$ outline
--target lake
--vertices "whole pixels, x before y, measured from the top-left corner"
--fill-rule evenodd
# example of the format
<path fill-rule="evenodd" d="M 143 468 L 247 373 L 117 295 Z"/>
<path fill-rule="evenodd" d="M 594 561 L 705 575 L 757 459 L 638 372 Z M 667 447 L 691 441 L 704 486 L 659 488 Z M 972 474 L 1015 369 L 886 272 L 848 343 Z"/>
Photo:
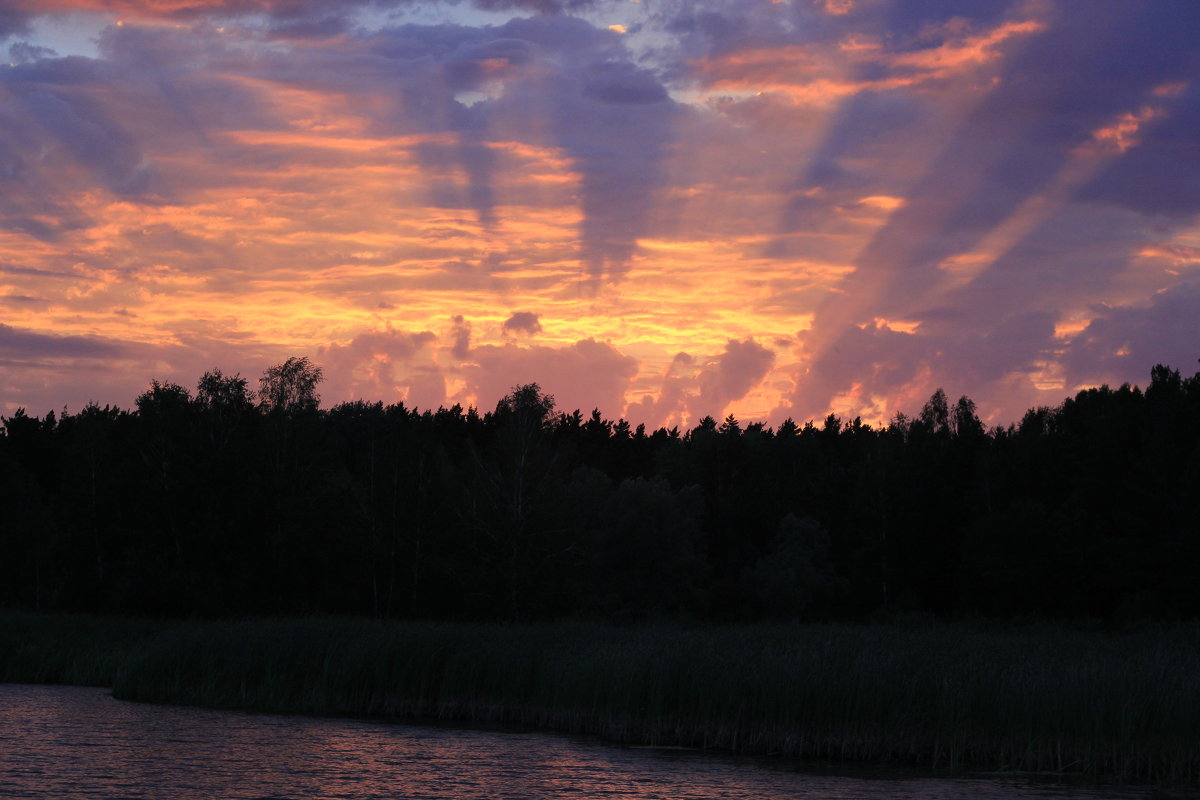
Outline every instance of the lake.
<path fill-rule="evenodd" d="M 205 800 L 307 800 L 311 798 L 384 798 L 473 799 L 580 798 L 684 800 L 750 798 L 938 800 L 1146 798 L 1147 790 L 1097 789 L 1023 776 L 927 776 L 870 770 L 824 774 L 790 763 L 717 754 L 611 746 L 594 740 L 541 732 L 469 729 L 358 720 L 269 715 L 128 703 L 113 699 L 107 689 L 0 684 L 0 798 Z"/>

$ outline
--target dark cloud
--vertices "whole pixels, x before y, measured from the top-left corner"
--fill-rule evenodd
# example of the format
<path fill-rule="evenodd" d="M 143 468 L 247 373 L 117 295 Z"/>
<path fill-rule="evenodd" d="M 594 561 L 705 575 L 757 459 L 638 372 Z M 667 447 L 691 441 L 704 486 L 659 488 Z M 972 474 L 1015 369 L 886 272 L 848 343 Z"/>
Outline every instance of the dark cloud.
<path fill-rule="evenodd" d="M 7 3 L 0 3 L 0 42 L 15 35 L 26 35 L 29 31 L 30 15 L 25 11 L 12 7 Z"/>
<path fill-rule="evenodd" d="M 124 106 L 131 97 L 146 91 L 144 76 L 123 73 L 119 65 L 77 57 L 40 59 L 0 71 L 0 87 L 10 99 L 0 107 L 0 186 L 5 189 L 0 197 L 0 225 L 27 232 L 46 241 L 56 241 L 65 233 L 89 226 L 92 221 L 75 206 L 76 197 L 100 188 L 122 199 L 146 203 L 159 203 L 170 193 L 162 174 L 143 145 L 162 145 L 150 136 L 162 137 L 161 142 L 189 143 L 193 137 L 180 135 L 179 126 L 163 125 L 170 119 L 154 112 L 162 103 L 162 89 L 153 87 L 134 113 Z M 145 123 L 154 123 L 152 132 L 145 131 Z"/>
<path fill-rule="evenodd" d="M 514 135 L 564 147 L 582 173 L 581 257 L 594 276 L 620 277 L 635 248 L 657 180 L 657 167 L 664 145 L 672 136 L 669 123 L 674 106 L 660 82 L 648 71 L 633 65 L 612 34 L 571 16 L 518 18 L 495 28 L 405 25 L 383 31 L 369 39 L 369 52 L 389 60 L 376 65 L 400 99 L 388 123 L 404 129 L 457 132 L 456 141 L 422 144 L 421 161 L 429 178 L 431 200 L 442 207 L 473 207 L 485 228 L 495 225 L 494 155 L 488 143 Z M 503 87 L 493 99 L 468 106 L 458 100 L 458 92 Z M 461 187 L 450 166 L 460 166 L 467 175 L 467 186 Z"/>
<path fill-rule="evenodd" d="M 1178 97 L 1166 97 L 1159 99 L 1167 118 L 1150 121 L 1139 137 L 1139 144 L 1113 163 L 1079 191 L 1077 199 L 1086 202 L 1096 202 L 1132 209 L 1147 215 L 1166 215 L 1174 217 L 1186 217 L 1200 213 L 1200 149 L 1195 146 L 1195 132 L 1200 129 L 1200 85 L 1192 84 Z"/>
<path fill-rule="evenodd" d="M 899 39 L 912 41 L 912 47 L 927 47 L 940 45 L 947 23 L 968 22 L 978 25 L 992 25 L 1000 23 L 1020 5 L 1012 0 L 959 0 L 951 5 L 935 0 L 900 0 L 884 4 L 855 4 L 863 7 L 858 15 L 847 17 L 846 22 L 861 25 L 867 21 L 863 17 L 875 17 L 880 25 Z"/>
<path fill-rule="evenodd" d="M 651 73 L 630 63 L 607 62 L 588 65 L 583 76 L 583 95 L 604 103 L 619 105 L 639 105 L 661 103 L 669 99 L 666 90 Z"/>
<path fill-rule="evenodd" d="M 308 18 L 279 20 L 271 26 L 271 33 L 273 37 L 281 39 L 326 39 L 345 34 L 351 27 L 349 20 L 342 16 L 331 15 Z"/>
<path fill-rule="evenodd" d="M 762 380 L 774 364 L 775 354 L 749 337 L 743 340 L 729 340 L 714 365 L 701 372 L 698 398 L 694 399 L 692 411 L 697 415 L 719 413 L 731 402 L 742 398 Z"/>
<path fill-rule="evenodd" d="M 577 256 L 593 286 L 624 278 L 642 240 L 676 287 L 708 268 L 705 241 L 776 259 L 764 276 L 745 274 L 747 295 L 685 297 L 700 313 L 733 302 L 760 316 L 763 343 L 815 311 L 814 329 L 798 337 L 791 414 L 821 414 L 835 398 L 918 392 L 944 381 L 949 391 L 993 395 L 992 407 L 1040 396 L 1032 375 L 1063 357 L 1070 382 L 1142 375 L 1137 359 L 1177 359 L 1195 338 L 1188 314 L 1197 311 L 1187 263 L 1159 270 L 1165 257 L 1139 254 L 1190 246 L 1200 201 L 1198 6 L 1095 0 L 1084 13 L 1065 3 L 904 0 L 839 4 L 663 0 L 637 9 L 649 36 L 623 36 L 570 12 L 600 4 L 570 0 L 493 0 L 477 7 L 542 12 L 499 25 L 401 25 L 366 31 L 361 9 L 399 10 L 403 3 L 225 0 L 186 3 L 127 0 L 106 5 L 127 19 L 100 34 L 100 58 L 57 57 L 27 38 L 31 15 L 69 10 L 68 0 L 0 2 L 0 35 L 15 66 L 0 69 L 0 235 L 6 239 L 4 306 L 33 314 L 41 297 L 85 316 L 127 309 L 146 325 L 173 288 L 148 288 L 144 304 L 135 297 L 160 267 L 198 292 L 237 296 L 249 286 L 286 286 L 369 310 L 388 310 L 443 334 L 365 334 L 329 351 L 332 375 L 347 392 L 440 403 L 447 386 L 437 360 L 466 362 L 468 389 L 499 397 L 522 375 L 549 384 L 556 368 L 601 392 L 606 412 L 620 413 L 629 362 L 615 346 L 587 340 L 566 349 L 472 345 L 470 323 L 404 293 L 470 291 L 485 316 L 587 293 L 565 265 Z M 745 395 L 775 367 L 773 354 L 750 338 L 733 338 L 721 354 L 677 355 L 648 416 L 711 413 Z M 40 356 L 37 348 L 102 342 L 82 337 L 24 339 L 10 327 L 4 357 L 54 373 L 69 356 Z M 228 332 L 169 354 L 176 371 L 235 340 Z M 540 238 L 553 214 L 574 203 L 581 214 L 577 235 Z M 1096 320 L 1067 345 L 1053 327 L 1090 307 Z M 420 230 L 400 203 L 435 205 Z M 396 202 L 396 226 L 359 212 Z M 1040 30 L 987 39 L 1003 26 L 1032 20 Z M 395 187 L 369 188 L 370 176 L 395 170 Z M 139 376 L 157 362 L 140 352 L 130 361 Z M 947 265 L 961 255 L 976 259 L 960 275 Z M 515 314 L 501 331 L 531 332 Z M 268 343 L 240 359 L 274 357 Z M 831 94 L 807 99 L 808 80 Z M 659 345 L 675 352 L 684 344 L 665 335 Z M 263 199 L 257 212 L 231 204 Z M 601 365 L 593 381 L 581 364 Z M 12 397 L 22 377 L 3 385 Z"/>
<path fill-rule="evenodd" d="M 531 10 L 546 14 L 556 14 L 568 11 L 576 11 L 604 4 L 605 0 L 473 0 L 473 4 L 480 8 L 488 10 Z"/>
<path fill-rule="evenodd" d="M 913 316 L 934 323 L 944 317 L 946 333 L 972 327 L 971 333 L 998 325 L 1004 320 L 1028 310 L 1059 314 L 1066 308 L 1076 309 L 1102 302 L 1146 245 L 1148 221 L 1137 212 L 1090 204 L 1068 204 L 1038 223 L 1026 236 L 967 286 L 943 298 L 939 306 L 917 310 Z"/>
<path fill-rule="evenodd" d="M 519 122 L 526 134 L 542 135 L 531 123 L 546 123 L 552 138 L 548 143 L 564 148 L 581 175 L 579 203 L 583 214 L 580 231 L 580 259 L 592 279 L 620 280 L 636 249 L 637 238 L 647 230 L 654 201 L 662 181 L 661 162 L 668 146 L 675 139 L 686 114 L 669 96 L 657 75 L 634 64 L 616 35 L 571 17 L 536 17 L 513 20 L 496 30 L 505 37 L 527 42 L 541 54 L 540 65 L 551 69 L 531 72 L 530 78 L 508 85 L 493 114 L 509 126 Z"/>
<path fill-rule="evenodd" d="M 502 325 L 502 331 L 507 334 L 519 334 L 532 335 L 543 331 L 537 314 L 528 311 L 514 312 Z"/>
<path fill-rule="evenodd" d="M 1058 173 L 1077 147 L 1120 113 L 1136 110 L 1150 98 L 1153 87 L 1178 78 L 1193 45 L 1166 47 L 1173 57 L 1146 57 L 1145 41 L 1159 41 L 1168 15 L 1133 11 L 1127 4 L 1108 2 L 1092 6 L 1087 15 L 1066 15 L 1047 22 L 1044 32 L 1020 38 L 1022 47 L 1005 60 L 999 84 L 982 101 L 918 184 L 907 192 L 907 205 L 895 214 L 860 257 L 859 279 L 877 284 L 880 277 L 895 284 L 889 297 L 902 302 L 927 289 L 941 277 L 937 267 L 944 259 L 971 246 Z M 814 164 L 839 164 L 870 149 L 875 138 L 855 132 L 879 131 L 881 136 L 915 118 L 912 104 L 893 92 L 888 95 L 867 95 L 847 105 Z M 889 3 L 889 33 L 903 30 L 902 20 L 928 27 L 936 20 L 922 4 Z M 811 172 L 799 182 L 802 187 L 845 181 L 845 172 L 822 175 Z M 1000 20 L 980 7 L 978 19 L 956 6 L 952 12 L 977 24 L 995 24 Z M 915 39 L 922 49 L 939 45 L 937 37 Z M 802 209 L 790 218 L 789 228 L 804 223 Z M 1113 51 L 1132 54 L 1130 58 L 1112 59 Z M 1200 9 L 1180 13 L 1200 18 Z"/>
<path fill-rule="evenodd" d="M 20 267 L 0 262 L 0 273 L 4 273 L 12 275 L 21 276 L 35 277 L 48 280 L 53 279 L 75 279 L 77 276 L 71 272 Z"/>
<path fill-rule="evenodd" d="M 911 414 L 939 384 L 949 393 L 987 399 L 986 411 L 1002 420 L 1018 417 L 1039 395 L 1032 378 L 1055 349 L 1055 314 L 1040 311 L 1020 312 L 985 325 L 976 325 L 974 320 L 960 318 L 960 311 L 948 316 L 934 311 L 915 333 L 907 333 L 879 324 L 848 327 L 815 358 L 806 372 L 799 376 L 786 414 L 802 420 L 821 416 L 837 397 L 858 387 L 859 395 L 849 400 L 859 414 L 879 412 L 886 418 L 899 410 Z M 872 397 L 908 397 L 906 407 L 873 408 Z M 801 334 L 802 341 L 812 334 Z"/>
<path fill-rule="evenodd" d="M 452 326 L 451 333 L 453 342 L 451 352 L 454 358 L 461 360 L 468 358 L 470 351 L 471 325 L 462 315 L 456 315 L 451 318 Z"/>
<path fill-rule="evenodd" d="M 1014 372 L 1033 372 L 1054 346 L 1055 314 L 1047 311 L 1019 312 L 998 321 L 975 335 L 962 335 L 961 329 L 951 331 L 937 344 L 935 365 L 938 374 L 951 375 L 958 381 L 962 391 L 983 394 L 991 381 Z"/>
<path fill-rule="evenodd" d="M 704 361 L 684 352 L 677 353 L 663 375 L 657 398 L 645 398 L 630 411 L 656 425 L 674 425 L 684 422 L 683 411 L 693 420 L 707 415 L 720 416 L 729 404 L 743 398 L 763 380 L 775 363 L 775 353 L 748 337 L 743 340 L 728 339 L 722 353 Z"/>
<path fill-rule="evenodd" d="M 234 75 L 364 100 L 374 134 L 437 134 L 416 145 L 416 159 L 427 179 L 429 201 L 444 208 L 472 208 L 486 230 L 496 228 L 496 142 L 521 139 L 564 148 L 581 174 L 580 258 L 593 278 L 622 276 L 650 219 L 664 149 L 674 137 L 679 111 L 654 73 L 633 64 L 616 35 L 572 16 L 554 15 L 515 19 L 496 27 L 406 25 L 311 46 L 301 61 L 288 52 L 263 50 L 253 56 L 232 46 L 212 28 L 171 29 L 133 24 L 105 29 L 98 40 L 104 60 L 50 59 L 6 71 L 2 80 L 24 105 L 7 149 L 0 138 L 0 182 L 6 173 L 37 179 L 46 154 L 33 155 L 47 138 L 59 145 L 53 157 L 88 167 L 100 184 L 117 195 L 142 202 L 180 202 L 179 194 L 218 180 L 216 173 L 183 172 L 186 163 L 168 158 L 174 146 L 198 150 L 230 164 L 282 172 L 293 157 L 285 148 L 250 148 L 217 138 L 225 130 L 284 129 L 290 122 L 271 116 L 247 83 L 229 78 Z M 47 185 L 8 193 L 8 225 L 51 240 L 88 222 L 69 219 L 68 198 Z M 268 10 L 281 26 L 315 25 L 312 36 L 339 32 L 318 4 L 244 4 L 222 4 L 218 10 L 232 14 Z M 460 101 L 459 92 L 484 90 L 485 102 Z M 337 158 L 342 154 L 327 150 L 306 153 L 310 157 Z"/>
<path fill-rule="evenodd" d="M 153 379 L 192 387 L 203 373 L 217 364 L 227 374 L 258 375 L 267 365 L 279 363 L 296 353 L 287 346 L 265 345 L 236 336 L 219 339 L 210 336 L 190 335 L 180 329 L 176 334 L 177 344 L 155 345 L 76 336 L 66 337 L 40 336 L 57 341 L 43 343 L 28 347 L 27 340 L 20 338 L 15 342 L 19 355 L 7 360 L 4 346 L 0 343 L 0 413 L 12 412 L 20 405 L 37 414 L 67 408 L 76 412 L 90 401 L 128 408 Z M 0 341 L 5 340 L 5 333 L 0 325 Z"/>
<path fill-rule="evenodd" d="M 797 36 L 802 41 L 813 41 L 836 36 L 838 27 L 827 24 L 827 17 L 817 12 L 811 3 L 790 3 L 791 9 L 783 4 L 729 3 L 697 3 L 686 0 L 674 0 L 659 5 L 663 28 L 672 36 L 681 61 L 718 56 L 732 52 L 794 42 Z M 680 76 L 687 74 L 680 64 Z"/>
<path fill-rule="evenodd" d="M 49 48 L 35 45 L 23 41 L 13 43 L 8 49 L 10 63 L 23 63 L 36 61 L 57 56 L 56 52 Z"/>
<path fill-rule="evenodd" d="M 862 328 L 851 326 L 843 330 L 837 338 L 817 354 L 808 368 L 796 376 L 794 389 L 788 405 L 778 414 L 800 420 L 819 418 L 829 409 L 835 396 L 857 384 L 869 386 L 883 395 L 907 384 L 917 376 L 923 360 L 931 351 L 927 339 L 871 324 Z M 802 341 L 813 334 L 807 332 L 800 335 Z"/>
<path fill-rule="evenodd" d="M 445 60 L 445 75 L 454 90 L 475 89 L 491 81 L 512 76 L 517 70 L 534 62 L 539 52 L 531 42 L 513 38 L 499 38 L 479 40 L 476 33 L 472 33 L 466 42 L 455 48 Z"/>
<path fill-rule="evenodd" d="M 644 84 L 610 87 L 610 100 L 599 100 L 563 87 L 555 113 L 556 127 L 560 143 L 571 154 L 582 175 L 580 206 L 583 212 L 580 235 L 583 264 L 593 279 L 618 280 L 624 276 L 636 248 L 639 235 L 646 231 L 661 177 L 660 163 L 684 116 L 672 101 L 614 103 L 611 98 L 624 97 L 651 98 L 651 91 Z"/>
<path fill-rule="evenodd" d="M 74 102 L 46 92 L 34 92 L 25 97 L 25 108 L 46 133 L 58 141 L 64 152 L 76 161 L 93 169 L 100 182 L 116 195 L 136 197 L 144 196 L 152 190 L 154 177 L 152 169 L 145 163 L 138 143 L 105 109 L 95 104 Z"/>
<path fill-rule="evenodd" d="M 478 130 L 467 129 L 460 132 L 458 143 L 449 145 L 435 142 L 422 143 L 416 147 L 420 162 L 428 177 L 430 202 L 434 205 L 447 208 L 469 207 L 475 210 L 479 223 L 489 230 L 496 225 L 495 194 L 492 184 L 492 178 L 497 159 Z M 464 191 L 453 167 L 462 167 L 468 180 Z"/>
<path fill-rule="evenodd" d="M 1186 375 L 1192 374 L 1200 357 L 1200 281 L 1192 280 L 1156 296 L 1145 306 L 1101 308 L 1085 330 L 1073 337 L 1068 346 L 1064 360 L 1068 386 L 1104 384 L 1117 384 L 1132 380 L 1131 376 L 1142 376 L 1155 364 L 1161 363 L 1178 369 Z"/>
<path fill-rule="evenodd" d="M 918 134 L 930 111 L 923 96 L 906 88 L 864 93 L 842 107 L 826 139 L 796 183 L 780 228 L 789 234 L 829 224 L 831 207 L 870 193 L 901 195 L 905 202 L 855 258 L 856 272 L 820 307 L 807 343 L 818 352 L 807 372 L 797 377 L 794 412 L 814 414 L 857 384 L 882 394 L 919 381 L 923 371 L 958 377 L 965 391 L 1012 397 L 1017 391 L 995 385 L 1005 376 L 1026 375 L 1053 356 L 1053 327 L 1060 309 L 1106 294 L 1146 238 L 1146 221 L 1072 204 L 1104 203 L 1148 214 L 1177 215 L 1177 225 L 1200 209 L 1200 161 L 1189 143 L 1199 122 L 1191 91 L 1173 98 L 1161 89 L 1193 79 L 1198 49 L 1186 32 L 1200 22 L 1200 6 L 1170 12 L 1102 1 L 1080 15 L 1065 7 L 1039 20 L 1043 29 L 1006 42 L 995 85 L 980 99 L 913 186 L 881 187 L 877 159 Z M 954 7 L 900 2 L 876 5 L 886 12 L 886 53 L 916 54 L 1024 17 L 1033 6 L 989 4 Z M 1097 132 L 1149 107 L 1163 108 L 1133 135 L 1137 144 L 1108 156 L 1109 165 L 1083 184 L 1070 183 L 1081 153 Z M 947 291 L 947 261 L 983 245 L 981 270 L 966 286 Z M 1043 218 L 1020 223 L 1028 199 L 1061 191 L 1060 207 L 1049 204 Z M 873 323 L 880 317 L 924 320 L 917 335 L 904 334 Z M 998 254 L 986 237 L 1015 219 L 1018 223 Z M 794 243 L 770 245 L 768 256 L 795 258 Z M 1021 377 L 1025 399 L 1037 396 L 1031 382 Z"/>
<path fill-rule="evenodd" d="M 79 336 L 58 336 L 43 334 L 17 328 L 0 323 L 0 353 L 16 358 L 89 358 L 100 359 L 120 356 L 124 351 L 124 345 L 98 338 Z"/>

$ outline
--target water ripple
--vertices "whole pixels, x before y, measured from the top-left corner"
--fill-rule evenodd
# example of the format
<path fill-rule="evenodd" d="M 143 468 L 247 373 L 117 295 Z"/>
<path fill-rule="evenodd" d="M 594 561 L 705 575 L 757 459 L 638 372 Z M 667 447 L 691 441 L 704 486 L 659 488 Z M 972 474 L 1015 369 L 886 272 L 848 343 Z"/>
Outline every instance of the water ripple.
<path fill-rule="evenodd" d="M 1089 789 L 1062 784 L 1010 779 L 898 777 L 883 774 L 815 775 L 785 764 L 684 751 L 613 747 L 554 734 L 418 726 L 365 721 L 252 714 L 136 704 L 114 700 L 105 689 L 0 685 L 0 796 L 6 800 L 32 798 L 130 800 L 360 800 L 418 798 L 425 800 L 529 800 L 544 798 L 687 800 L 801 798 L 813 800 L 1017 800 L 1032 798 L 1071 800 L 1145 797 L 1145 792 Z"/>

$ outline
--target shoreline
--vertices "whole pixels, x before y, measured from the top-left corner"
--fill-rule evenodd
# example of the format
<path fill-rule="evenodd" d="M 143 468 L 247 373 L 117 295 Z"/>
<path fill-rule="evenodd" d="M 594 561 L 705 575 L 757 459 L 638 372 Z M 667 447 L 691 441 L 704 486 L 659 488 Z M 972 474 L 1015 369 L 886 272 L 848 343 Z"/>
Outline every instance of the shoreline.
<path fill-rule="evenodd" d="M 0 611 L 0 681 L 111 686 L 117 699 L 254 711 L 426 722 L 516 725 L 589 736 L 625 746 L 681 747 L 810 761 L 1008 774 L 1032 772 L 1110 781 L 1200 783 L 1200 625 L 1185 624 L 1124 633 L 1104 633 L 1059 627 L 783 625 L 728 626 L 660 624 L 619 627 L 587 623 L 495 624 L 388 622 L 352 619 L 275 619 L 179 623 Z"/>

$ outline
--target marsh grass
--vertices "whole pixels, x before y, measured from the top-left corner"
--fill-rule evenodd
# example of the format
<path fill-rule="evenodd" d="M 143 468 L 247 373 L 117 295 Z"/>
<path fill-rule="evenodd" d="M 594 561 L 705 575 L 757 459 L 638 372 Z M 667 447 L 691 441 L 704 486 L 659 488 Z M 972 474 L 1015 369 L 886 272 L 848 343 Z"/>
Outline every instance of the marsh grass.
<path fill-rule="evenodd" d="M 164 624 L 137 619 L 75 615 L 53 615 L 24 612 L 4 611 L 0 613 L 0 682 L 111 686 L 118 670 L 127 664 L 145 643 L 164 629 Z"/>
<path fill-rule="evenodd" d="M 282 712 L 516 723 L 597 735 L 629 744 L 678 745 L 810 758 L 899 762 L 925 767 L 1069 772 L 1122 779 L 1200 781 L 1200 626 L 1176 626 L 1116 634 L 1051 627 L 991 629 L 961 625 L 915 628 L 833 625 L 721 627 L 669 625 L 617 627 L 571 623 L 521 626 L 402 623 L 355 620 L 279 620 L 173 623 L 155 630 L 103 620 L 95 633 L 79 619 L 63 623 L 63 636 L 81 638 L 74 655 L 57 656 L 53 676 L 111 677 L 115 695 L 124 699 Z M 15 659 L 21 665 L 58 650 L 42 646 Z M 4 657 L 0 654 L 0 677 L 12 674 Z"/>

